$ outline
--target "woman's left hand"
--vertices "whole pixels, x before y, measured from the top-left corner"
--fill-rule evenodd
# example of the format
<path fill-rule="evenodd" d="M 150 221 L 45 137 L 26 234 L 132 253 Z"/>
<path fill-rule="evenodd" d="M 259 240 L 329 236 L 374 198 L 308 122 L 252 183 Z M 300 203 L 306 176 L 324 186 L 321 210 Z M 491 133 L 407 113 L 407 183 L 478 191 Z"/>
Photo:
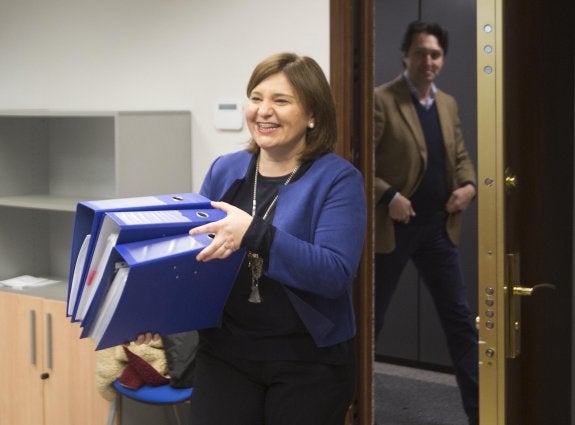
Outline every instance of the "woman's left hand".
<path fill-rule="evenodd" d="M 196 259 L 199 261 L 207 261 L 218 258 L 226 258 L 239 248 L 244 235 L 251 223 L 252 219 L 251 215 L 236 207 L 224 202 L 216 202 L 211 202 L 212 207 L 219 209 L 225 212 L 227 216 L 220 220 L 194 228 L 189 231 L 189 235 L 195 235 L 207 233 L 214 235 L 212 242 L 197 255 Z"/>
<path fill-rule="evenodd" d="M 139 334 L 134 342 L 137 345 L 148 344 L 153 341 L 157 341 L 161 338 L 160 334 L 148 332 L 147 333 Z"/>

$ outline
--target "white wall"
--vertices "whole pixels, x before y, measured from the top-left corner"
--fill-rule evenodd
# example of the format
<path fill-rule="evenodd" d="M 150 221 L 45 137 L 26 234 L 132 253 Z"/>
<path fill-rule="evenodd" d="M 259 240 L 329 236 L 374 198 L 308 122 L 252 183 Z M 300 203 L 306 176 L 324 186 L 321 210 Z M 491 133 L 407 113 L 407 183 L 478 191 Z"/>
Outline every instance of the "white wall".
<path fill-rule="evenodd" d="M 245 87 L 252 69 L 262 59 L 271 53 L 289 51 L 314 57 L 329 74 L 329 0 L 98 0 L 1 0 L 0 8 L 0 109 L 105 110 L 186 109 L 192 111 L 193 189 L 198 190 L 208 166 L 217 155 L 242 148 L 249 135 L 244 131 L 222 132 L 214 128 L 213 114 L 216 101 L 223 98 L 245 99 Z"/>

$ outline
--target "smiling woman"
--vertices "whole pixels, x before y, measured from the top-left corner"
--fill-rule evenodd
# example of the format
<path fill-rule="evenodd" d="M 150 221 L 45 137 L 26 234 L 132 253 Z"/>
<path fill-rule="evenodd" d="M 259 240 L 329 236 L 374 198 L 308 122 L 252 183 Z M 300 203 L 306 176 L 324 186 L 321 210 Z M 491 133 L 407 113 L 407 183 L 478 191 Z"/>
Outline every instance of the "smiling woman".
<path fill-rule="evenodd" d="M 278 72 L 259 83 L 250 93 L 246 109 L 246 121 L 253 141 L 262 151 L 260 171 L 270 176 L 284 175 L 289 169 L 294 168 L 306 146 L 306 137 L 308 130 L 314 127 L 314 122 L 311 113 L 305 110 L 284 72 Z M 265 163 L 276 167 L 267 169 L 261 166 Z M 284 162 L 284 158 L 290 160 Z"/>
<path fill-rule="evenodd" d="M 213 200 L 212 205 L 227 213 L 223 220 L 191 229 L 190 234 L 210 233 L 214 235 L 213 242 L 198 255 L 198 261 L 216 261 L 239 249 L 247 250 L 247 254 L 225 306 L 220 327 L 201 331 L 192 399 L 192 422 L 199 425 L 238 424 L 310 425 L 343 423 L 354 394 L 355 368 L 354 358 L 355 314 L 352 305 L 352 285 L 362 252 L 367 224 L 367 209 L 362 175 L 352 164 L 333 153 L 336 140 L 335 108 L 330 87 L 322 70 L 313 59 L 289 53 L 281 53 L 267 58 L 254 69 L 247 88 L 246 122 L 252 137 L 247 149 L 220 157 L 211 165 L 201 189 L 202 194 Z"/>

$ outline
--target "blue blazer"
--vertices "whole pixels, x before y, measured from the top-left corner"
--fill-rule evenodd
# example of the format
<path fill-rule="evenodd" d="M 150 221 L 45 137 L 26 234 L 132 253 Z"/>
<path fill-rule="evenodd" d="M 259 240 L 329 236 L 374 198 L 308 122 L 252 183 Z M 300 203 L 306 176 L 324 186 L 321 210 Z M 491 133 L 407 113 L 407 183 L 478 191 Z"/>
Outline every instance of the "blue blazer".
<path fill-rule="evenodd" d="M 363 249 L 367 220 L 366 202 L 362 174 L 350 163 L 336 154 L 326 154 L 314 161 L 310 168 L 298 179 L 286 186 L 281 185 L 273 219 L 276 230 L 269 257 L 268 269 L 264 272 L 271 278 L 282 283 L 290 301 L 313 338 L 318 347 L 334 345 L 352 338 L 356 331 L 355 318 L 352 300 L 352 284 Z M 253 156 L 244 150 L 216 158 L 210 167 L 201 188 L 201 194 L 213 200 L 220 200 L 232 185 L 245 178 Z"/>

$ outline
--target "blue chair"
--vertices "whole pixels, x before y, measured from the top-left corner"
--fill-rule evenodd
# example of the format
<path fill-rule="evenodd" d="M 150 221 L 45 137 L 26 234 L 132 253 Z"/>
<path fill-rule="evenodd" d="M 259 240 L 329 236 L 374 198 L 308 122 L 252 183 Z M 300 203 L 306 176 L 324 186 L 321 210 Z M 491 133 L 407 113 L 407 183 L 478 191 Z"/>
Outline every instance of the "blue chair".
<path fill-rule="evenodd" d="M 144 386 L 137 390 L 132 390 L 121 385 L 118 378 L 112 385 L 119 394 L 112 403 L 108 419 L 108 425 L 113 425 L 116 417 L 117 404 L 120 402 L 122 396 L 143 403 L 153 405 L 158 405 L 166 408 L 166 412 L 170 418 L 170 422 L 178 425 L 182 425 L 181 419 L 176 405 L 190 401 L 193 388 L 175 388 L 168 384 L 159 386 Z M 175 419 L 174 423 L 171 419 Z"/>

